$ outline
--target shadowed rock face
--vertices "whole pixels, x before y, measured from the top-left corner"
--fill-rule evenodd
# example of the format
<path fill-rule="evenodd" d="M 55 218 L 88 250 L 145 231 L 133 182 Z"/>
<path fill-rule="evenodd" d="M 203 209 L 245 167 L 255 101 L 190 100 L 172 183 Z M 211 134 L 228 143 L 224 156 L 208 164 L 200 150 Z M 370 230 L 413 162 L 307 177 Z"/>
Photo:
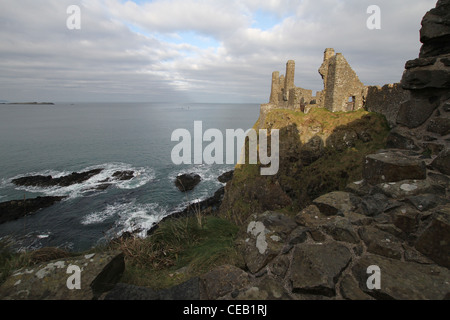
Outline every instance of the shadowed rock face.
<path fill-rule="evenodd" d="M 178 189 L 183 192 L 189 191 L 194 189 L 197 184 L 201 182 L 201 178 L 200 176 L 196 174 L 191 173 L 189 174 L 183 174 L 178 176 L 175 181 L 175 184 Z"/>
<path fill-rule="evenodd" d="M 18 219 L 26 215 L 31 214 L 39 210 L 50 206 L 57 202 L 62 200 L 66 197 L 39 197 L 32 199 L 20 200 L 16 200 L 4 202 L 0 203 L 0 224 Z"/>

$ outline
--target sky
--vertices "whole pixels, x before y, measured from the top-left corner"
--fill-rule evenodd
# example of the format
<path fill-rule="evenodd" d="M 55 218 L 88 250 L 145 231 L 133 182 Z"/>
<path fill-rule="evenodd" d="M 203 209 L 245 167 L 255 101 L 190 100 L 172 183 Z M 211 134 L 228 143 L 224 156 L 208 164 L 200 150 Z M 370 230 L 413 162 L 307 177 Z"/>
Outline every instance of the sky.
<path fill-rule="evenodd" d="M 0 101 L 107 102 L 203 102 L 226 103 L 265 103 L 269 100 L 272 71 L 278 71 L 284 75 L 286 62 L 294 59 L 296 63 L 295 85 L 307 89 L 322 90 L 323 82 L 318 72 L 325 48 L 333 48 L 344 55 L 365 85 L 382 85 L 400 81 L 406 61 L 418 57 L 420 47 L 419 32 L 423 15 L 435 6 L 436 0 L 190 0 L 0 0 Z M 369 29 L 366 24 L 371 15 L 366 9 L 371 5 L 377 5 L 381 11 L 381 29 Z M 73 11 L 66 12 L 71 4 L 79 7 L 79 29 L 69 29 L 66 22 L 74 21 Z"/>

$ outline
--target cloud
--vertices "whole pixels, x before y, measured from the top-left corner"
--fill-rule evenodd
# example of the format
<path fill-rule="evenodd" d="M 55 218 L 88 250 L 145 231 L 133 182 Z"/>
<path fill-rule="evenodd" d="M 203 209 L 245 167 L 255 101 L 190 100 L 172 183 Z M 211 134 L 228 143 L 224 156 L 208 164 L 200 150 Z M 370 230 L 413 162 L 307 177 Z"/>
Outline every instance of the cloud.
<path fill-rule="evenodd" d="M 0 99 L 18 100 L 89 101 L 161 101 L 264 102 L 268 100 L 271 74 L 274 69 L 284 73 L 285 62 L 290 59 L 296 60 L 296 85 L 315 90 L 321 90 L 322 81 L 317 71 L 322 61 L 324 48 L 331 47 L 343 53 L 364 83 L 381 85 L 400 80 L 405 61 L 418 56 L 420 22 L 426 11 L 435 6 L 435 0 L 411 0 L 407 3 L 399 0 L 378 0 L 382 13 L 382 30 L 370 30 L 366 29 L 367 7 L 373 3 L 367 0 L 305 0 L 299 1 L 283 0 L 155 0 L 151 1 L 85 0 L 3 0 L 0 8 Z M 73 4 L 81 7 L 81 30 L 68 30 L 66 26 L 67 7 Z"/>

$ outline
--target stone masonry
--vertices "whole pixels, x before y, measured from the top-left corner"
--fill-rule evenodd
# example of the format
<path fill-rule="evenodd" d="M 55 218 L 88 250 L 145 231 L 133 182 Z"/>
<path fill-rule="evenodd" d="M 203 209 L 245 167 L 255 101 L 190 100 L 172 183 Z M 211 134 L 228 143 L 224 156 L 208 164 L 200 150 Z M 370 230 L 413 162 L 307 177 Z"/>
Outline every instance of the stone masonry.
<path fill-rule="evenodd" d="M 324 61 L 319 70 L 324 82 L 324 90 L 316 93 L 316 96 L 313 95 L 312 90 L 304 89 L 300 87 L 296 87 L 294 83 L 295 73 L 295 61 L 289 60 L 286 65 L 286 74 L 280 76 L 279 70 L 272 73 L 272 78 L 270 99 L 269 103 L 261 106 L 261 113 L 263 114 L 270 110 L 277 108 L 285 108 L 302 111 L 306 113 L 313 107 L 319 107 L 326 108 L 332 112 L 343 111 L 353 111 L 362 108 L 364 105 L 367 89 L 357 76 L 341 53 L 335 53 L 334 49 L 328 48 L 324 54 Z"/>

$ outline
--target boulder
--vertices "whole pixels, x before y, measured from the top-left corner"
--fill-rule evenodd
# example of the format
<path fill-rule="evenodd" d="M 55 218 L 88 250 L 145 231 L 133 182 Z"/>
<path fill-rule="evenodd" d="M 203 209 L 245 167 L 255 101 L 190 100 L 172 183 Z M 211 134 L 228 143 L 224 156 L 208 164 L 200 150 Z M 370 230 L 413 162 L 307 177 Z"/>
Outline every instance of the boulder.
<path fill-rule="evenodd" d="M 234 170 L 233 170 L 226 172 L 219 176 L 218 178 L 219 182 L 224 183 L 226 183 L 232 180 L 234 174 Z"/>
<path fill-rule="evenodd" d="M 34 213 L 40 209 L 46 208 L 51 206 L 56 203 L 62 200 L 67 197 L 62 197 L 56 196 L 54 197 L 50 196 L 45 197 L 39 197 L 30 199 L 20 200 L 16 200 L 8 201 L 0 203 L 0 224 L 18 219 L 29 214 Z"/>
<path fill-rule="evenodd" d="M 442 136 L 444 136 L 450 134 L 450 119 L 448 118 L 444 118 L 440 117 L 438 118 L 434 118 L 430 120 L 427 127 L 427 131 L 438 134 Z"/>
<path fill-rule="evenodd" d="M 391 149 L 398 149 L 413 150 L 417 150 L 419 149 L 415 143 L 413 139 L 410 138 L 405 136 L 404 134 L 400 133 L 398 127 L 394 129 L 389 133 L 386 143 L 386 148 Z"/>
<path fill-rule="evenodd" d="M 260 279 L 256 279 L 249 285 L 244 289 L 235 291 L 228 295 L 223 298 L 229 300 L 233 299 L 238 300 L 251 300 L 255 301 L 262 300 L 291 300 L 289 293 L 283 286 L 279 281 L 269 276 L 265 276 Z"/>
<path fill-rule="evenodd" d="M 409 262 L 392 259 L 377 255 L 369 255 L 362 256 L 352 267 L 352 272 L 362 291 L 378 299 L 415 300 L 442 300 L 447 297 L 450 290 L 450 272 L 448 269 L 434 265 L 423 265 L 413 262 Z M 380 289 L 368 289 L 367 284 L 368 277 L 371 275 L 367 273 L 368 267 L 374 265 L 379 266 L 381 274 L 381 284 Z"/>
<path fill-rule="evenodd" d="M 314 205 L 319 209 L 321 213 L 327 216 L 338 215 L 344 215 L 356 209 L 356 204 L 358 200 L 353 194 L 346 192 L 339 191 L 335 191 L 321 196 L 313 201 Z"/>
<path fill-rule="evenodd" d="M 176 178 L 175 183 L 176 187 L 182 192 L 186 192 L 192 190 L 200 183 L 201 179 L 201 177 L 197 174 L 191 173 L 189 174 L 184 174 L 180 175 Z"/>
<path fill-rule="evenodd" d="M 417 240 L 415 247 L 418 251 L 437 263 L 445 267 L 450 268 L 450 208 L 445 208 L 440 210 L 440 215 L 434 219 L 428 227 Z"/>
<path fill-rule="evenodd" d="M 363 176 L 369 183 L 374 184 L 393 182 L 410 179 L 426 179 L 426 167 L 424 161 L 415 156 L 406 153 L 399 150 L 385 150 L 375 154 L 373 154 L 366 156 L 365 164 L 363 170 Z"/>
<path fill-rule="evenodd" d="M 325 244 L 301 244 L 294 247 L 293 256 L 289 277 L 292 284 L 293 292 L 298 293 L 320 295 L 331 297 L 336 294 L 336 290 L 335 286 L 337 281 L 343 270 L 347 267 L 351 260 L 352 255 L 350 251 L 347 247 L 336 242 L 332 242 Z"/>
<path fill-rule="evenodd" d="M 378 229 L 372 226 L 369 226 L 359 229 L 359 235 L 366 245 L 368 252 L 376 254 L 395 259 L 401 259 L 401 255 L 402 249 L 400 241 L 395 237 L 391 234 Z"/>
<path fill-rule="evenodd" d="M 343 298 L 347 300 L 373 300 L 373 298 L 365 293 L 359 288 L 358 284 L 354 278 L 349 274 L 345 274 L 347 275 L 344 275 L 340 283 L 340 292 Z"/>
<path fill-rule="evenodd" d="M 111 252 L 109 253 L 96 253 L 70 258 L 55 260 L 30 267 L 18 270 L 11 275 L 3 284 L 0 288 L 0 299 L 11 300 L 87 300 L 98 299 L 100 295 L 112 289 L 121 277 L 125 267 L 123 253 Z M 69 268 L 74 266 L 79 268 L 80 272 L 80 288 L 69 289 L 68 284 L 76 284 L 76 280 L 70 279 L 76 274 Z"/>
<path fill-rule="evenodd" d="M 234 266 L 230 265 L 223 265 L 201 276 L 200 279 L 204 291 L 202 299 L 211 300 L 215 300 L 230 293 L 241 289 L 245 287 L 249 284 L 250 280 L 249 275 L 244 271 Z"/>
<path fill-rule="evenodd" d="M 245 230 L 240 231 L 239 247 L 247 267 L 251 273 L 256 273 L 264 267 L 275 257 L 280 254 L 289 235 L 297 226 L 294 220 L 280 213 L 267 211 L 266 213 L 251 216 L 245 226 Z"/>
<path fill-rule="evenodd" d="M 411 91 L 411 99 L 402 103 L 399 108 L 399 111 L 397 115 L 397 124 L 403 125 L 409 129 L 416 128 L 424 124 L 438 107 L 440 102 L 440 93 L 435 90 L 420 90 L 420 93 L 415 91 Z"/>
<path fill-rule="evenodd" d="M 450 151 L 449 149 L 445 149 L 437 156 L 431 164 L 432 167 L 437 170 L 447 175 L 450 175 Z"/>
<path fill-rule="evenodd" d="M 324 225 L 323 229 L 331 236 L 332 236 L 334 240 L 357 244 L 361 241 L 360 240 L 352 225 L 348 219 L 339 217 L 333 221 L 328 223 L 329 224 Z"/>
<path fill-rule="evenodd" d="M 423 44 L 423 45 L 420 51 L 420 58 L 432 57 L 444 54 L 450 53 L 450 25 L 449 21 L 450 3 L 446 0 L 439 0 L 437 3 L 435 8 L 427 12 L 422 21 L 422 27 L 420 31 L 420 40 Z"/>
<path fill-rule="evenodd" d="M 394 199 L 402 199 L 417 195 L 430 193 L 441 194 L 445 194 L 445 190 L 442 186 L 435 184 L 430 178 L 425 180 L 407 180 L 395 182 L 383 183 L 377 185 L 378 190 L 388 197 Z"/>
<path fill-rule="evenodd" d="M 134 300 L 138 301 L 139 300 L 160 300 L 159 295 L 155 290 L 149 288 L 136 286 L 122 283 L 119 283 L 114 286 L 114 288 L 106 294 L 103 298 L 103 300 L 116 300 L 121 301 Z"/>

